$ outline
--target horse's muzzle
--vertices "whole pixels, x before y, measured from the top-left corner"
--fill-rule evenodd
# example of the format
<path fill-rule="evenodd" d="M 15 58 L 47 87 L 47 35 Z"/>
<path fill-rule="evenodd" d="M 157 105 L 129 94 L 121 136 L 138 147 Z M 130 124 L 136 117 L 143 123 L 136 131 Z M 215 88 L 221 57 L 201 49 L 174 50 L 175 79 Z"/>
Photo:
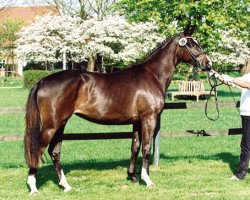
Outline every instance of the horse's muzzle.
<path fill-rule="evenodd" d="M 199 61 L 200 66 L 203 71 L 210 71 L 212 68 L 212 62 L 210 58 L 209 58 L 207 54 L 202 54 L 198 57 L 197 58 L 198 63 Z"/>

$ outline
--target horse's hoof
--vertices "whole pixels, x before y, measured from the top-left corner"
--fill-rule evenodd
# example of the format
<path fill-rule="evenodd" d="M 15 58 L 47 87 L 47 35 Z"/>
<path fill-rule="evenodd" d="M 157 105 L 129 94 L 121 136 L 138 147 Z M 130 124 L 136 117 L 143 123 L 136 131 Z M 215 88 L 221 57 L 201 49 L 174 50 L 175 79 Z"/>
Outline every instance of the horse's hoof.
<path fill-rule="evenodd" d="M 66 187 L 68 188 L 64 188 L 64 191 L 65 193 L 70 191 L 72 188 L 71 186 Z"/>
<path fill-rule="evenodd" d="M 139 181 L 136 176 L 129 176 L 128 175 L 127 180 L 130 180 L 134 183 L 139 183 Z"/>
<path fill-rule="evenodd" d="M 40 194 L 38 190 L 34 191 L 32 191 L 30 192 L 30 196 L 36 196 Z"/>
<path fill-rule="evenodd" d="M 139 183 L 139 180 L 135 177 L 131 177 L 131 181 L 134 183 Z"/>
<path fill-rule="evenodd" d="M 148 185 L 147 184 L 147 188 L 151 189 L 152 188 L 157 187 L 152 183 Z"/>

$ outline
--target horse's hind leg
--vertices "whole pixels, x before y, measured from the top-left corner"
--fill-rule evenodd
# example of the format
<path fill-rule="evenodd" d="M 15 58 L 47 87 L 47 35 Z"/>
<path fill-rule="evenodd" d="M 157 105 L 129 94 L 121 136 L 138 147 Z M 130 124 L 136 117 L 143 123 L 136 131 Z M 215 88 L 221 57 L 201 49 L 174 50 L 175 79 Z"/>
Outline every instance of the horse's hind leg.
<path fill-rule="evenodd" d="M 37 158 L 38 156 L 37 160 L 40 160 L 43 153 L 46 147 L 47 147 L 51 140 L 54 135 L 56 129 L 50 128 L 52 129 L 44 129 L 42 130 L 40 135 L 41 135 L 38 152 Z M 32 167 L 30 166 L 28 178 L 28 180 L 27 182 L 31 190 L 30 193 L 30 195 L 35 195 L 39 193 L 37 188 L 36 186 L 36 182 L 37 170 L 38 166 L 36 167 Z"/>
<path fill-rule="evenodd" d="M 141 144 L 141 127 L 140 123 L 136 123 L 138 124 L 134 124 L 133 129 L 133 135 L 131 149 L 131 156 L 130 165 L 128 169 L 128 175 L 130 179 L 134 182 L 138 182 L 138 180 L 136 176 L 136 162 L 140 148 Z"/>
<path fill-rule="evenodd" d="M 64 124 L 58 129 L 51 142 L 49 146 L 48 151 L 50 155 L 54 165 L 57 175 L 59 181 L 59 185 L 60 185 L 63 187 L 65 192 L 71 190 L 71 186 L 68 183 L 61 166 L 60 159 L 60 155 L 62 140 L 64 128 L 66 124 Z"/>
<path fill-rule="evenodd" d="M 29 186 L 31 191 L 30 190 L 30 195 L 34 195 L 39 194 L 39 192 L 36 186 L 36 182 L 37 170 L 36 168 L 30 168 L 29 171 L 28 179 L 27 182 Z"/>

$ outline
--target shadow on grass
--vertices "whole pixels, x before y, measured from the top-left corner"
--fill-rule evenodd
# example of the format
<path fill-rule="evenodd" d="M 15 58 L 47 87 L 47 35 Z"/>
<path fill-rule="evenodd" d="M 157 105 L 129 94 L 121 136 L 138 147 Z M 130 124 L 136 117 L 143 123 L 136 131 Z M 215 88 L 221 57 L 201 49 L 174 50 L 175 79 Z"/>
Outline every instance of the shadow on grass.
<path fill-rule="evenodd" d="M 241 90 L 237 91 L 238 92 L 232 91 L 232 94 L 229 89 L 226 91 L 218 91 L 218 96 L 221 97 L 232 97 L 233 94 L 234 97 L 238 97 L 236 96 L 240 97 L 241 93 Z"/>
<path fill-rule="evenodd" d="M 129 165 L 129 160 L 127 159 L 123 159 L 125 160 L 116 160 L 100 161 L 96 160 L 76 161 L 74 163 L 70 163 L 66 164 L 62 163 L 62 167 L 64 172 L 67 178 L 67 173 L 74 170 L 94 170 L 98 171 L 109 170 L 113 170 L 117 169 L 118 171 L 122 166 L 122 168 L 126 167 L 126 169 Z M 46 182 L 51 181 L 59 187 L 57 178 L 54 166 L 51 164 L 47 164 L 38 169 L 37 182 L 38 189 L 43 186 Z M 140 169 L 141 164 L 139 164 L 143 161 L 138 156 L 137 169 Z"/>
<path fill-rule="evenodd" d="M 230 170 L 234 173 L 237 167 L 239 160 L 239 156 L 234 155 L 231 153 L 227 152 L 224 152 L 213 155 L 205 156 L 201 155 L 195 156 L 179 156 L 175 157 L 171 156 L 167 156 L 164 154 L 160 154 L 160 158 L 165 160 L 166 161 L 173 161 L 187 159 L 207 160 L 220 160 L 229 165 Z"/>
<path fill-rule="evenodd" d="M 126 168 L 129 166 L 129 159 L 125 159 L 121 160 L 114 160 L 100 161 L 96 160 L 76 161 L 74 163 L 62 164 L 63 169 L 66 176 L 67 178 L 67 173 L 68 173 L 73 170 L 95 170 L 99 171 L 108 170 L 113 170 L 121 168 L 119 167 Z M 193 159 L 202 160 L 220 160 L 228 164 L 229 167 L 232 172 L 232 173 L 236 170 L 239 159 L 239 157 L 228 152 L 224 152 L 216 154 L 205 156 L 201 155 L 195 156 L 179 156 L 175 157 L 171 156 L 168 156 L 162 153 L 159 158 L 162 159 L 166 161 L 167 162 L 174 162 L 177 160 Z M 59 186 L 54 167 L 52 164 L 48 164 L 43 166 L 38 170 L 37 183 L 38 188 L 41 188 L 45 183 L 49 181 L 53 181 L 54 184 Z M 138 157 L 137 165 L 136 165 L 138 170 L 137 174 L 138 179 L 140 177 L 139 170 L 141 169 L 141 165 L 142 161 L 141 157 Z M 152 161 L 151 159 L 151 163 L 152 165 Z"/>
<path fill-rule="evenodd" d="M 117 169 L 118 171 L 121 167 L 126 169 L 129 165 L 129 159 L 124 159 L 122 160 L 114 160 L 100 161 L 96 160 L 76 161 L 74 163 L 62 164 L 63 169 L 66 176 L 67 178 L 67 174 L 71 171 L 76 170 L 95 170 L 99 171 L 108 170 L 113 170 Z M 236 170 L 238 162 L 239 162 L 239 157 L 228 152 L 224 152 L 216 154 L 205 156 L 201 155 L 193 156 L 177 156 L 175 157 L 166 155 L 162 153 L 159 158 L 162 159 L 168 162 L 173 162 L 179 160 L 191 159 L 204 160 L 220 160 L 225 163 L 227 163 L 232 173 Z M 46 182 L 51 181 L 56 185 L 59 187 L 54 167 L 52 164 L 48 164 L 43 166 L 38 170 L 37 183 L 38 188 L 41 188 Z M 142 158 L 138 156 L 137 165 L 137 177 L 139 177 L 139 171 L 141 168 Z M 152 159 L 151 161 L 151 166 L 152 164 Z M 123 172 L 121 171 L 121 173 L 125 173 Z"/>

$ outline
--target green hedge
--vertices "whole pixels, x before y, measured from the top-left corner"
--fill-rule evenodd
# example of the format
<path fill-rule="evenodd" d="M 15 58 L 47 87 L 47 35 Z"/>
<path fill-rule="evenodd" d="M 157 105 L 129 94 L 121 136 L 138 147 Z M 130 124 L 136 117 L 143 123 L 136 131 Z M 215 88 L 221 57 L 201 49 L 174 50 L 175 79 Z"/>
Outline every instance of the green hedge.
<path fill-rule="evenodd" d="M 45 77 L 53 73 L 59 72 L 57 71 L 53 71 L 37 70 L 26 70 L 23 75 L 24 79 L 23 81 L 25 89 L 26 88 L 30 88 L 40 80 Z"/>
<path fill-rule="evenodd" d="M 193 75 L 191 74 L 182 75 L 177 73 L 173 75 L 173 80 L 188 80 L 192 78 L 193 78 L 195 77 L 190 77 Z M 198 73 L 195 78 L 196 81 L 197 80 L 205 79 L 207 78 L 207 74 L 205 73 Z"/>

